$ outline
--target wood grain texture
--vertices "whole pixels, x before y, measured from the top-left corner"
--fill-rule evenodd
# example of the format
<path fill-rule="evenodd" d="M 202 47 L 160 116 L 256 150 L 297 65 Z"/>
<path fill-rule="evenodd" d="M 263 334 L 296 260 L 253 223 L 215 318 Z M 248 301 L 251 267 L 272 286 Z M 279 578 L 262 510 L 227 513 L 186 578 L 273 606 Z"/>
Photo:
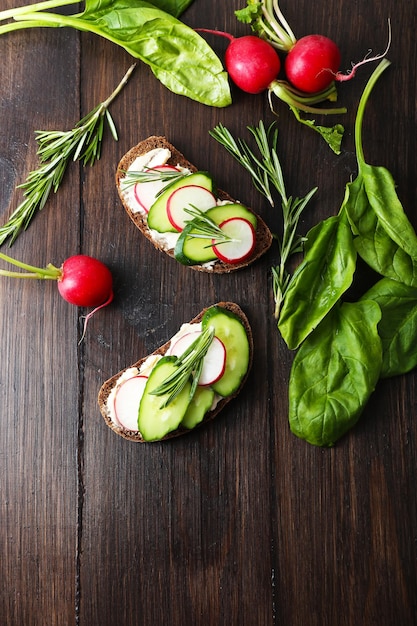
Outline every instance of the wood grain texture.
<path fill-rule="evenodd" d="M 416 455 L 417 372 L 379 383 L 357 426 L 331 450 L 317 449 L 292 436 L 287 425 L 288 382 L 292 357 L 279 336 L 273 316 L 270 268 L 277 260 L 276 247 L 253 266 L 230 276 L 200 275 L 174 263 L 143 238 L 122 209 L 113 180 L 117 163 L 128 149 L 151 134 L 163 134 L 196 165 L 211 172 L 219 186 L 255 209 L 277 233 L 281 227 L 279 213 L 266 204 L 237 163 L 207 133 L 220 121 L 235 135 L 248 138 L 246 126 L 274 120 L 265 95 L 248 96 L 233 89 L 233 105 L 225 109 L 208 108 L 168 92 L 141 63 L 111 109 L 120 136 L 117 144 L 107 133 L 101 159 L 93 168 L 70 167 L 62 187 L 11 250 L 12 255 L 35 264 L 58 263 L 78 251 L 96 256 L 109 265 L 115 278 L 115 302 L 91 319 L 85 341 L 78 347 L 81 312 L 61 300 L 53 284 L 0 280 L 0 393 L 2 425 L 0 464 L 0 621 L 8 626 L 189 626 L 371 626 L 417 626 L 417 557 Z M 180 326 L 209 304 L 225 299 L 236 301 L 249 317 L 255 340 L 254 366 L 245 389 L 214 423 L 175 441 L 140 445 L 125 441 L 106 427 L 97 407 L 97 393 L 103 381 L 166 341 Z M 32 29 L 0 38 L 2 66 L 0 88 L 0 217 L 3 222 L 20 199 L 15 187 L 36 164 L 35 128 L 68 128 L 113 90 L 133 60 L 110 42 L 76 31 Z M 387 41 L 387 18 L 392 17 L 393 40 L 389 56 L 392 65 L 375 89 L 365 115 L 364 142 L 366 161 L 388 167 L 397 183 L 399 197 L 416 227 L 416 42 L 411 29 L 417 18 L 415 3 L 365 1 L 312 3 L 304 1 L 280 4 L 298 36 L 319 31 L 339 41 L 345 69 L 371 49 L 382 52 Z M 357 102 L 372 68 L 368 67 L 339 89 L 340 102 L 348 106 L 343 153 L 336 158 L 317 135 L 297 124 L 284 104 L 277 102 L 280 155 L 289 194 L 301 196 L 317 184 L 319 190 L 299 226 L 305 231 L 319 220 L 339 211 L 347 181 L 357 172 L 352 134 Z M 244 4 L 238 0 L 196 0 L 182 17 L 188 24 L 243 34 L 248 31 L 232 13 Z M 209 42 L 222 54 L 226 41 L 212 37 Z M 17 4 L 4 0 L 4 8 Z"/>

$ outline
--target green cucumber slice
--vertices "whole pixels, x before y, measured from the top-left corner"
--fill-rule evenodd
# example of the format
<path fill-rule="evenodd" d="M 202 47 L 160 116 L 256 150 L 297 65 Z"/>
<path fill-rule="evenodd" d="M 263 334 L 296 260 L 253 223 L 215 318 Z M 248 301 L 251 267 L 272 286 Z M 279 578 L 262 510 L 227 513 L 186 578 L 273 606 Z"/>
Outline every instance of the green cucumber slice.
<path fill-rule="evenodd" d="M 190 402 L 191 383 L 187 383 L 174 400 L 164 407 L 163 404 L 167 400 L 168 394 L 158 396 L 150 393 L 155 389 L 175 370 L 177 357 L 165 356 L 160 359 L 153 368 L 146 384 L 139 408 L 138 419 L 138 427 L 142 436 L 145 441 L 153 441 L 162 439 L 165 435 L 172 431 L 177 429 L 184 417 Z"/>
<path fill-rule="evenodd" d="M 181 425 L 188 429 L 192 429 L 200 423 L 201 423 L 204 417 L 211 407 L 214 399 L 214 391 L 209 387 L 198 386 L 182 420 Z"/>
<path fill-rule="evenodd" d="M 159 232 L 178 232 L 169 220 L 166 208 L 167 201 L 173 191 L 181 187 L 189 185 L 195 185 L 203 187 L 213 192 L 214 184 L 212 178 L 207 172 L 197 172 L 184 177 L 168 186 L 165 191 L 161 194 L 151 207 L 148 214 L 147 219 L 148 227 Z"/>
<path fill-rule="evenodd" d="M 208 210 L 206 213 L 207 217 L 211 218 L 216 224 L 220 224 L 225 221 L 231 218 L 237 217 L 245 219 L 251 223 L 256 231 L 257 225 L 257 218 L 255 214 L 243 205 L 236 203 L 230 204 L 220 205 Z"/>
<path fill-rule="evenodd" d="M 191 222 L 185 226 L 185 227 L 179 236 L 174 249 L 174 256 L 176 260 L 185 265 L 192 265 L 205 263 L 217 259 L 217 256 L 213 250 L 211 238 L 202 238 L 192 237 L 191 234 L 194 230 L 194 224 Z"/>
<path fill-rule="evenodd" d="M 206 311 L 202 319 L 202 328 L 204 329 L 210 326 L 214 327 L 215 334 L 223 343 L 226 349 L 226 362 L 225 371 L 222 377 L 212 385 L 212 389 L 217 393 L 223 397 L 231 396 L 239 387 L 248 370 L 250 358 L 250 346 L 245 327 L 239 317 L 231 311 L 218 306 L 213 306 Z"/>

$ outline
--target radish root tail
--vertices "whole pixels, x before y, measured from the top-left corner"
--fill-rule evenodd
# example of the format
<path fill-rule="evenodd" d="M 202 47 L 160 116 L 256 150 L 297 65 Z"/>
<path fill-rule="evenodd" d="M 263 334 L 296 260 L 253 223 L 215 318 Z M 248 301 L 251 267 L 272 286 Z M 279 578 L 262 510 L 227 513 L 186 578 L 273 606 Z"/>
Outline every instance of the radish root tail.
<path fill-rule="evenodd" d="M 89 321 L 95 313 L 96 313 L 101 309 L 107 306 L 113 301 L 114 295 L 113 290 L 110 294 L 109 298 L 102 304 L 93 309 L 92 311 L 85 316 L 81 316 L 83 317 L 80 319 L 84 319 L 84 323 L 83 330 L 81 337 L 78 343 L 79 346 L 85 338 L 87 327 Z"/>
<path fill-rule="evenodd" d="M 355 76 L 357 69 L 361 66 L 367 63 L 379 60 L 386 56 L 391 44 L 391 22 L 388 18 L 388 41 L 385 51 L 375 56 L 370 57 L 369 54 L 371 54 L 372 50 L 369 50 L 367 55 L 359 62 L 355 64 L 352 64 L 352 69 L 345 74 L 338 71 L 334 76 L 336 81 L 341 82 L 345 82 L 351 79 Z"/>

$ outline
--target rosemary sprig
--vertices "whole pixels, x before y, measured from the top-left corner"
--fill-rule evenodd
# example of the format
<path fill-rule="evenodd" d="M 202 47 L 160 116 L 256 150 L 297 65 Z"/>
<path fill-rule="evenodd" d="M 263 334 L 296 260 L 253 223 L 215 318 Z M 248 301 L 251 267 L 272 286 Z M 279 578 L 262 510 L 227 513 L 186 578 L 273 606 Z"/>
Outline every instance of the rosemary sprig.
<path fill-rule="evenodd" d="M 257 190 L 267 199 L 271 206 L 274 206 L 273 190 L 277 191 L 281 200 L 282 222 L 282 234 L 281 239 L 275 235 L 278 242 L 280 255 L 279 263 L 272 268 L 273 290 L 275 305 L 274 315 L 278 319 L 282 303 L 292 278 L 287 268 L 289 259 L 292 255 L 301 250 L 304 238 L 297 234 L 299 219 L 308 202 L 318 189 L 314 188 L 303 198 L 295 198 L 287 196 L 282 169 L 277 152 L 278 131 L 273 124 L 266 130 L 262 120 L 257 127 L 248 127 L 255 140 L 260 156 L 256 156 L 253 151 L 243 139 L 235 140 L 229 131 L 220 124 L 208 133 L 229 151 L 231 155 L 251 174 L 253 183 Z"/>
<path fill-rule="evenodd" d="M 163 408 L 172 402 L 183 389 L 189 380 L 191 380 L 190 398 L 192 398 L 195 392 L 201 372 L 203 364 L 203 360 L 212 342 L 214 335 L 214 327 L 207 327 L 189 347 L 185 350 L 183 354 L 177 357 L 176 368 L 174 372 L 164 380 L 162 384 L 152 390 L 151 394 L 159 396 L 169 394 L 160 407 Z"/>
<path fill-rule="evenodd" d="M 52 190 L 56 193 L 61 183 L 67 167 L 70 161 L 81 161 L 84 166 L 88 165 L 92 166 L 101 156 L 101 148 L 104 129 L 104 123 L 106 119 L 114 140 L 118 140 L 116 128 L 108 108 L 127 82 L 136 65 L 132 65 L 116 88 L 108 98 L 98 105 L 76 124 L 72 130 L 66 131 L 35 131 L 38 148 L 37 153 L 41 164 L 39 168 L 30 172 L 25 182 L 17 187 L 23 190 L 24 199 L 10 216 L 8 221 L 0 228 L 0 246 L 9 238 L 11 246 L 22 230 L 26 230 L 36 211 L 43 209 Z"/>
<path fill-rule="evenodd" d="M 211 247 L 213 239 L 217 245 L 227 242 L 233 241 L 233 238 L 228 235 L 221 229 L 219 225 L 202 211 L 196 207 L 191 205 L 192 206 L 184 208 L 184 211 L 192 217 L 191 221 L 186 220 L 186 223 L 192 225 L 192 229 L 187 233 L 187 237 L 196 238 L 207 239 L 211 240 L 207 247 Z"/>
<path fill-rule="evenodd" d="M 165 186 L 156 194 L 159 195 L 166 190 L 168 186 L 189 175 L 187 172 L 167 170 L 167 171 L 158 170 L 151 168 L 147 168 L 143 170 L 121 170 L 125 175 L 123 179 L 123 187 L 127 188 L 139 183 L 143 183 L 160 181 L 169 183 L 169 185 Z"/>

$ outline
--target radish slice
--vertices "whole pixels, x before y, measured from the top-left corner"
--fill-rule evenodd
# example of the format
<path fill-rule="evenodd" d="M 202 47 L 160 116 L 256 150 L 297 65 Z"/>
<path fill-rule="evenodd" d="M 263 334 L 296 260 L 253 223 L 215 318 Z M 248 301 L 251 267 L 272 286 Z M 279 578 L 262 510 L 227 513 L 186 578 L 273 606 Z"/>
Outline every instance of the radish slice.
<path fill-rule="evenodd" d="M 232 239 L 232 240 L 216 244 L 216 239 L 212 239 L 212 247 L 218 258 L 224 262 L 232 264 L 240 263 L 250 258 L 254 250 L 256 241 L 256 234 L 253 225 L 247 220 L 243 218 L 235 217 L 226 220 L 219 225 L 222 231 Z"/>
<path fill-rule="evenodd" d="M 124 381 L 117 390 L 114 403 L 114 407 L 117 420 L 122 427 L 132 431 L 138 431 L 138 415 L 140 403 L 147 380 L 147 376 L 138 375 Z"/>
<path fill-rule="evenodd" d="M 175 190 L 168 199 L 167 204 L 167 213 L 169 221 L 178 231 L 182 231 L 186 224 L 186 221 L 189 221 L 193 218 L 183 209 L 195 207 L 204 212 L 216 206 L 216 199 L 212 192 L 203 187 L 196 185 L 186 185 Z"/>
<path fill-rule="evenodd" d="M 224 373 L 226 361 L 226 350 L 222 341 L 215 336 L 212 341 L 206 354 L 203 361 L 203 365 L 198 384 L 201 386 L 207 386 L 212 384 L 219 380 Z M 201 333 L 200 331 L 193 331 L 180 337 L 170 348 L 169 355 L 179 356 L 184 353 L 187 348 L 196 340 Z"/>
<path fill-rule="evenodd" d="M 168 181 L 156 180 L 155 181 L 145 182 L 139 182 L 134 185 L 134 195 L 136 200 L 143 210 L 148 213 L 150 208 L 155 201 L 158 193 L 168 184 Z M 167 171 L 180 171 L 176 167 L 169 165 L 161 165 L 149 169 L 148 171 L 158 171 L 162 172 Z"/>

